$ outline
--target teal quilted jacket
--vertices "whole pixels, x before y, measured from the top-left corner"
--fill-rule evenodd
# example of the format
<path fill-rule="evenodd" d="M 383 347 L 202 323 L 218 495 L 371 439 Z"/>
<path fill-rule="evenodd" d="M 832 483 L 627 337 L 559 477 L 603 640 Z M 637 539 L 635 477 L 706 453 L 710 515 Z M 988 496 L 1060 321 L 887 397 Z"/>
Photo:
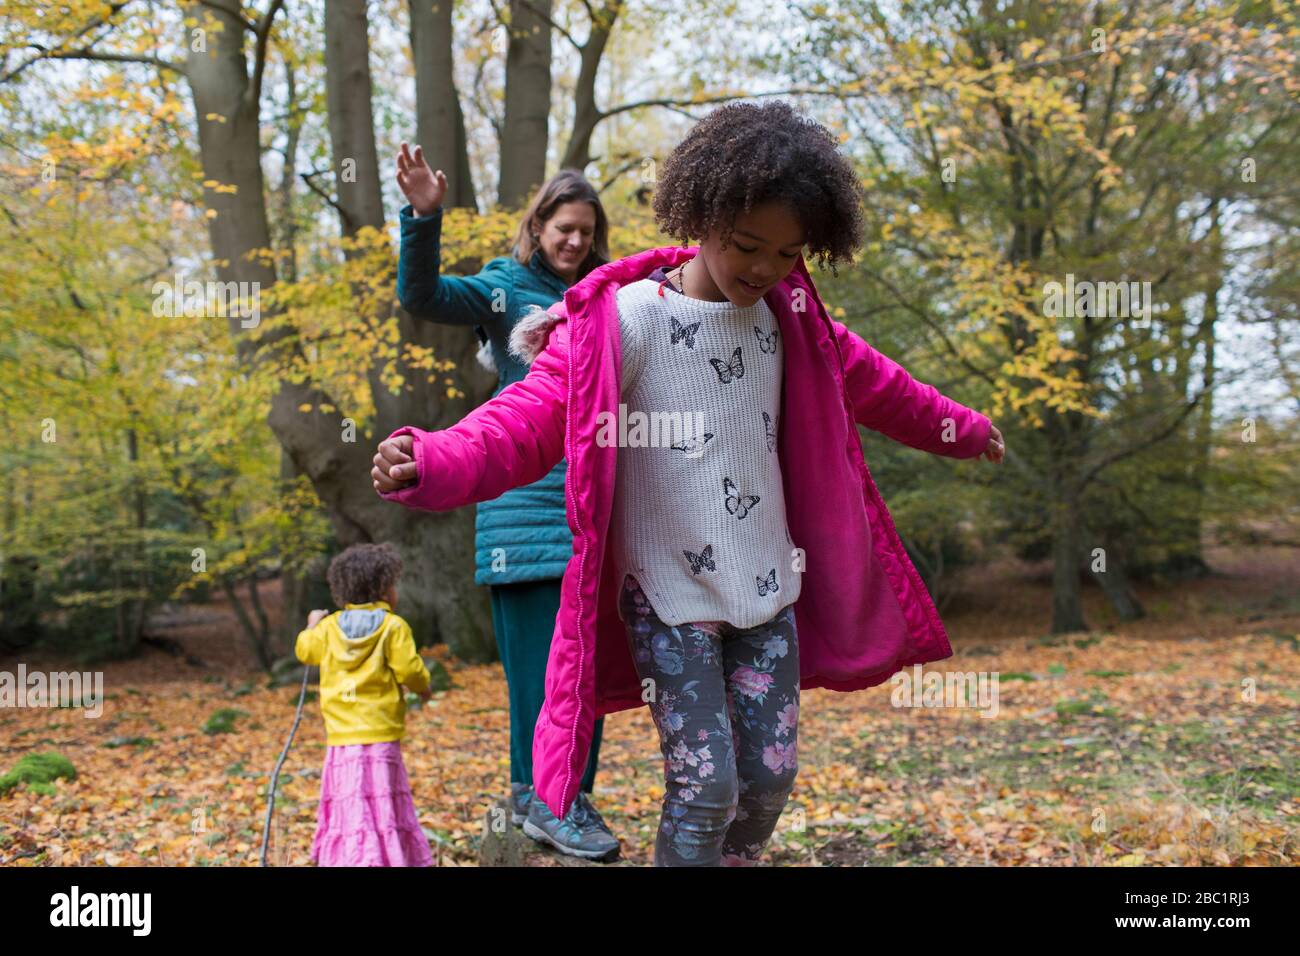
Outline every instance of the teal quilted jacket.
<path fill-rule="evenodd" d="M 531 305 L 547 308 L 562 298 L 567 287 L 565 281 L 550 269 L 540 252 L 535 252 L 526 267 L 511 256 L 494 257 L 475 276 L 441 276 L 440 247 L 441 208 L 426 217 L 415 217 L 409 204 L 400 211 L 400 250 L 396 293 L 402 306 L 415 317 L 444 324 L 474 326 L 485 343 L 479 359 L 499 374 L 494 396 L 509 385 L 524 378 L 528 369 L 506 350 L 510 332 L 522 312 Z M 566 517 L 565 488 L 566 462 L 562 459 L 548 474 L 535 483 L 507 491 L 495 499 L 477 504 L 475 546 L 475 583 L 493 585 L 561 578 L 572 552 L 572 537 Z"/>

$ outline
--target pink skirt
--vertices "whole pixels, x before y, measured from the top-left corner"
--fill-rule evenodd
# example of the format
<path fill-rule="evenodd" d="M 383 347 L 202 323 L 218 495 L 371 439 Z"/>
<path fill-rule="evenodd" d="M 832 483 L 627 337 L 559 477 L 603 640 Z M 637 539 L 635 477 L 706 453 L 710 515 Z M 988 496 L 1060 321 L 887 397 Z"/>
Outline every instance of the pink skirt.
<path fill-rule="evenodd" d="M 328 746 L 322 773 L 318 822 L 311 848 L 311 859 L 319 866 L 431 866 L 433 858 L 428 841 L 420 828 L 401 752 L 400 741 Z"/>

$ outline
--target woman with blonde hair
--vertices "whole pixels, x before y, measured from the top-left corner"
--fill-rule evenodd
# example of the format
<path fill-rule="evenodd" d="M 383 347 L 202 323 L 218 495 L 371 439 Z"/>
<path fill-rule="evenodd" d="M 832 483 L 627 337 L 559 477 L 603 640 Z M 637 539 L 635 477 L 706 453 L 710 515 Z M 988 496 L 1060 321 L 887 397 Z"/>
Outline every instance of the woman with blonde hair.
<path fill-rule="evenodd" d="M 397 157 L 397 183 L 410 204 L 400 211 L 401 241 L 397 285 L 399 303 L 415 317 L 444 324 L 473 326 L 481 342 L 479 361 L 499 376 L 493 395 L 525 377 L 528 368 L 507 350 L 510 334 L 519 317 L 536 305 L 545 309 L 563 298 L 566 289 L 609 260 L 607 219 L 597 192 L 578 170 L 562 170 L 540 187 L 523 215 L 511 255 L 491 259 L 476 275 L 458 276 L 441 275 L 440 231 L 447 180 L 442 170 L 431 170 L 419 145 L 412 152 L 404 142 Z M 562 461 L 540 480 L 476 505 L 476 583 L 490 586 L 494 632 L 509 687 L 512 822 L 569 855 L 601 860 L 618 854 L 619 844 L 588 799 L 594 784 L 602 722 L 598 723 L 579 797 L 562 820 L 554 817 L 543 802 L 532 799 L 533 731 L 544 700 L 546 667 L 561 593 L 561 579 L 574 547 L 566 515 L 565 488 L 566 461 Z"/>

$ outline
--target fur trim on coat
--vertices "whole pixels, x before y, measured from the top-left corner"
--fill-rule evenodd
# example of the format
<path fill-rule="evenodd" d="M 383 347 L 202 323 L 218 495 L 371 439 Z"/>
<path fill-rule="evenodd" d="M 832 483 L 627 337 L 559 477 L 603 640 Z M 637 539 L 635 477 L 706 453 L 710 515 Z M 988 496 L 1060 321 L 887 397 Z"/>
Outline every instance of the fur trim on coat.
<path fill-rule="evenodd" d="M 491 373 L 496 374 L 497 370 L 492 352 L 490 340 L 482 342 L 476 354 L 476 358 L 481 366 Z"/>
<path fill-rule="evenodd" d="M 509 353 L 524 365 L 531 365 L 535 359 L 546 347 L 551 331 L 562 318 L 553 312 L 534 306 L 531 311 L 525 313 L 513 328 L 510 334 L 508 347 Z"/>

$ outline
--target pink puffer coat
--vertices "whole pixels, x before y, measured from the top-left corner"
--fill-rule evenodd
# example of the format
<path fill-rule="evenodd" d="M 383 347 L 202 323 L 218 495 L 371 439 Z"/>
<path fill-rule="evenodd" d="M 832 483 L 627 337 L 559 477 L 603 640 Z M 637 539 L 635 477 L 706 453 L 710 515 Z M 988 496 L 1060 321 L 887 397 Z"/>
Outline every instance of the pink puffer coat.
<path fill-rule="evenodd" d="M 564 817 L 577 794 L 597 717 L 644 703 L 617 603 L 621 582 L 614 580 L 609 546 L 617 446 L 595 441 L 602 412 L 616 416 L 620 400 L 621 346 L 615 296 L 617 288 L 695 256 L 697 249 L 671 246 L 648 250 L 598 268 L 567 290 L 562 302 L 518 324 L 511 347 L 532 367 L 524 380 L 511 385 L 452 427 L 434 432 L 404 426 L 389 436 L 412 435 L 418 483 L 382 496 L 411 508 L 443 511 L 494 498 L 508 489 L 537 480 L 565 456 L 568 521 L 574 537 L 548 662 L 544 704 L 534 735 L 534 791 L 557 817 Z M 991 422 L 919 381 L 827 314 L 801 256 L 786 280 L 766 293 L 786 350 L 778 442 L 790 536 L 806 552 L 801 594 L 795 605 L 802 687 L 850 691 L 878 685 L 903 668 L 952 656 L 947 635 L 927 591 L 907 556 L 864 461 L 855 422 L 918 449 L 958 458 L 975 458 L 986 448 Z"/>

